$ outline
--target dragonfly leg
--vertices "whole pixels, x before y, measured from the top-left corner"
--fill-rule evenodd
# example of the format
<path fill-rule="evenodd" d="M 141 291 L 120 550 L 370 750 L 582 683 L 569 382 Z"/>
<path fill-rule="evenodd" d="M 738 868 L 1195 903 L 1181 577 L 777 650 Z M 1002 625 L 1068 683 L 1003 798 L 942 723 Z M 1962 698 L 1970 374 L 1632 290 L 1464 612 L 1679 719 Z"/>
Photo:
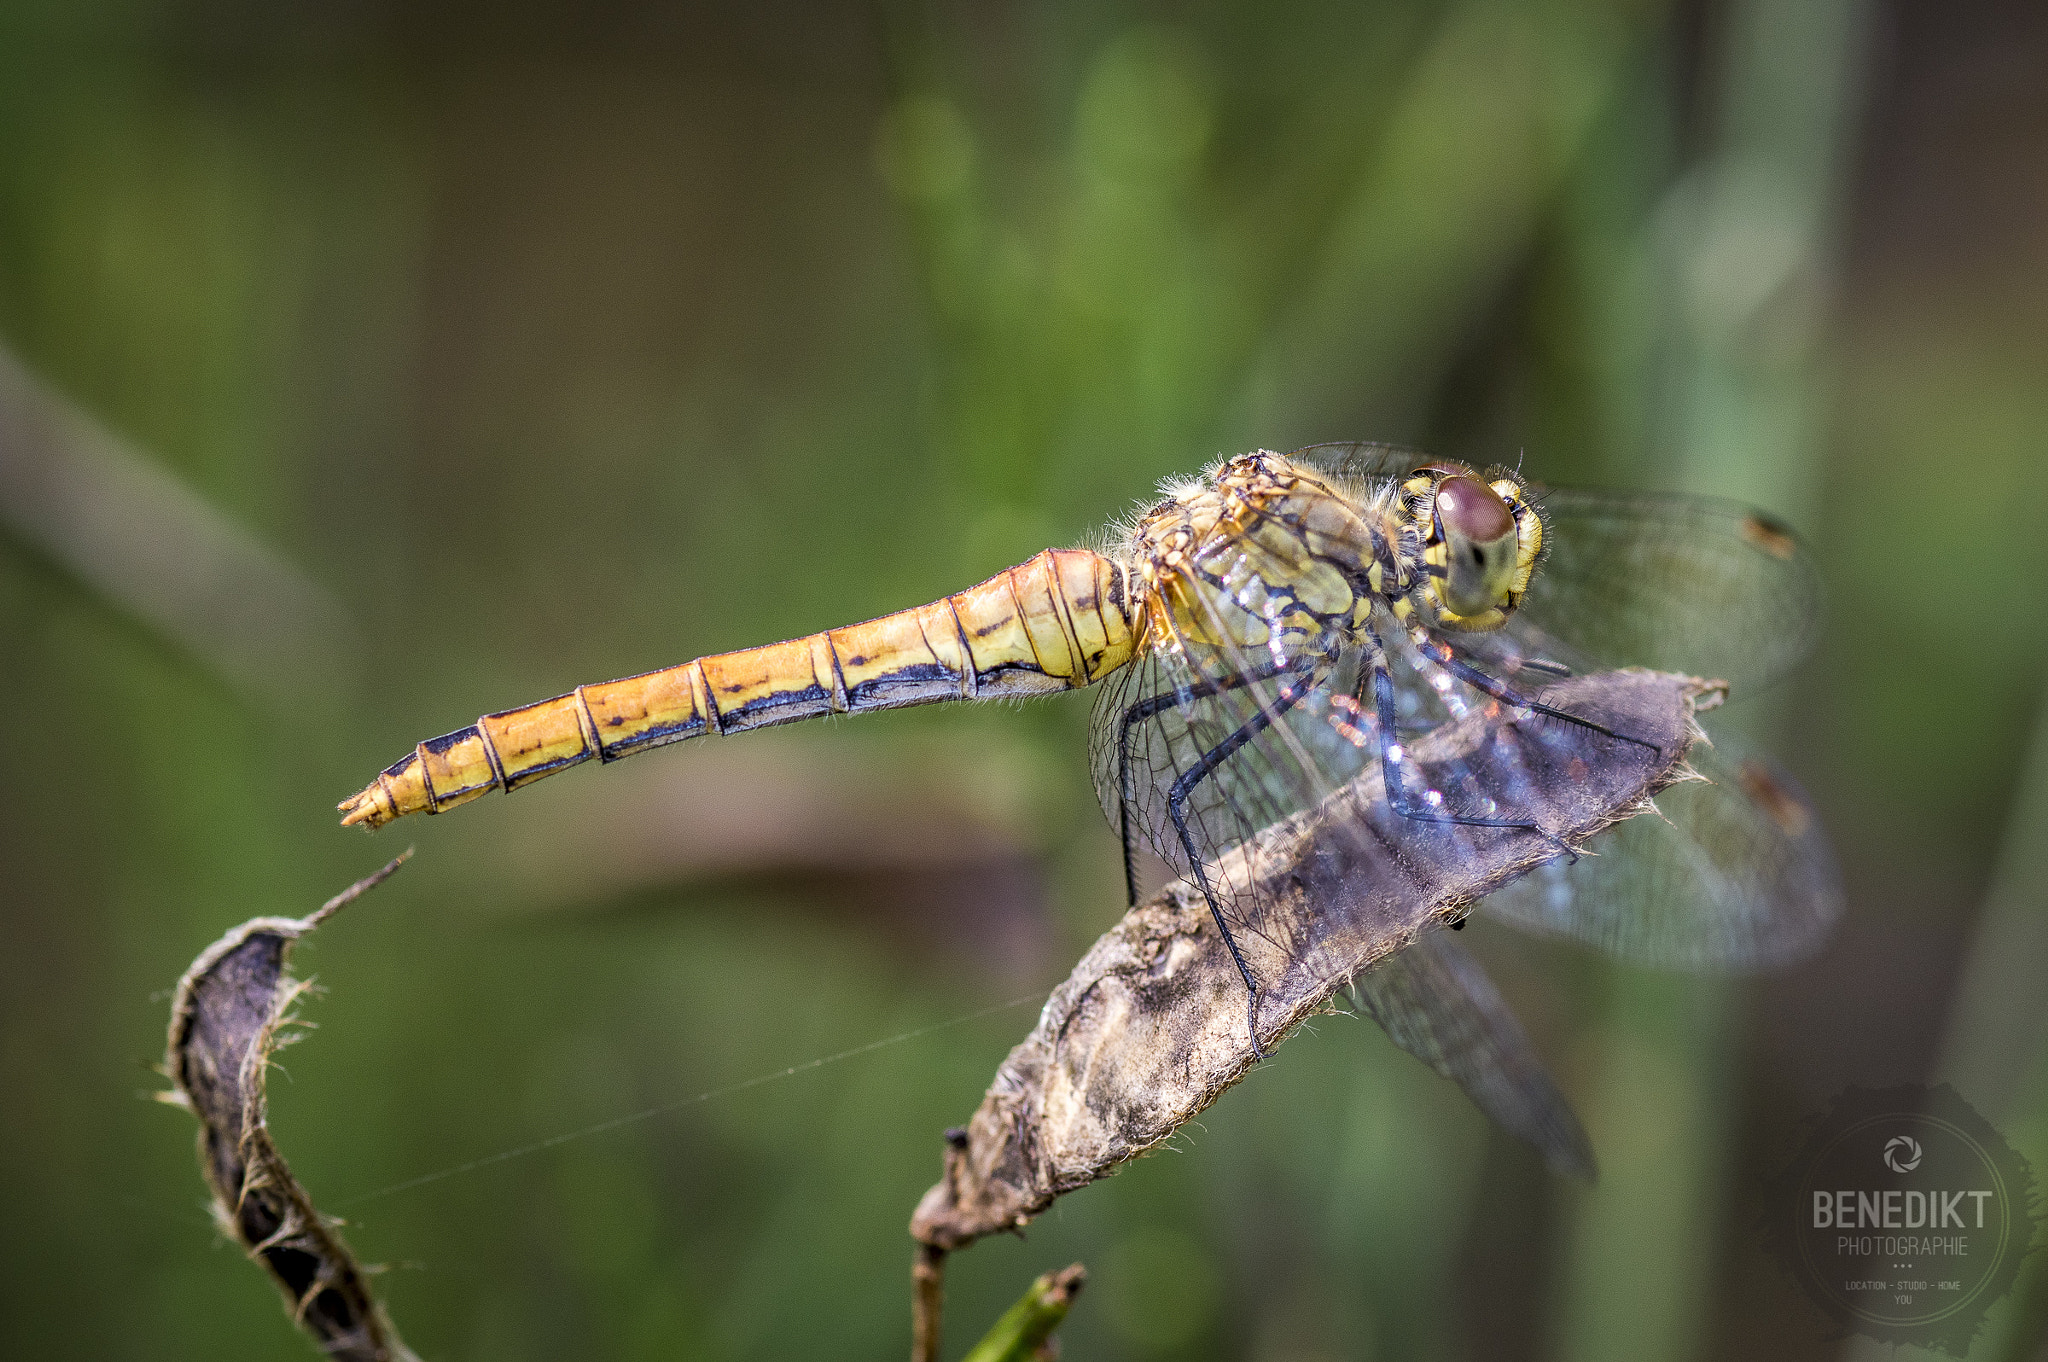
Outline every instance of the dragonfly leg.
<path fill-rule="evenodd" d="M 1297 667 L 1291 680 L 1270 703 L 1262 705 L 1243 725 L 1204 754 L 1176 779 L 1168 794 L 1168 811 L 1189 862 L 1194 879 L 1204 895 L 1223 940 L 1248 989 L 1248 1029 L 1255 1057 L 1265 1058 L 1256 1033 L 1257 984 L 1226 921 L 1204 865 L 1204 859 L 1187 824 L 1185 805 L 1196 786 L 1219 769 L 1220 765 L 1311 692 L 1316 684 L 1315 666 Z M 1240 678 L 1240 684 L 1249 684 L 1255 677 Z"/>
<path fill-rule="evenodd" d="M 1129 745 L 1132 731 L 1137 724 L 1171 708 L 1287 674 L 1292 669 L 1276 665 L 1271 667 L 1181 688 L 1139 701 L 1126 708 L 1120 719 L 1118 741 L 1118 771 L 1120 810 L 1120 832 L 1127 892 L 1127 906 L 1135 906 L 1138 900 L 1135 873 L 1135 833 L 1131 823 L 1135 796 L 1131 787 Z"/>
<path fill-rule="evenodd" d="M 1656 751 L 1657 745 L 1524 696 L 1506 683 L 1497 680 L 1461 658 L 1448 646 L 1437 640 L 1424 637 L 1416 640 L 1418 650 L 1453 676 L 1485 694 L 1503 703 L 1565 721 L 1614 738 Z"/>
<path fill-rule="evenodd" d="M 1404 770 L 1408 759 L 1398 739 L 1394 690 L 1384 647 L 1376 632 L 1368 625 L 1364 632 L 1370 651 L 1362 666 L 1358 685 L 1361 704 L 1368 675 L 1372 686 L 1383 781 L 1389 807 L 1400 816 L 1416 821 L 1465 826 L 1531 830 L 1573 856 L 1572 849 L 1553 833 L 1526 819 L 1496 818 L 1468 815 L 1427 805 L 1406 788 Z M 1489 695 L 1506 688 L 1486 677 L 1487 687 L 1482 687 Z M 1594 723 L 1559 713 L 1559 717 L 1607 732 Z"/>

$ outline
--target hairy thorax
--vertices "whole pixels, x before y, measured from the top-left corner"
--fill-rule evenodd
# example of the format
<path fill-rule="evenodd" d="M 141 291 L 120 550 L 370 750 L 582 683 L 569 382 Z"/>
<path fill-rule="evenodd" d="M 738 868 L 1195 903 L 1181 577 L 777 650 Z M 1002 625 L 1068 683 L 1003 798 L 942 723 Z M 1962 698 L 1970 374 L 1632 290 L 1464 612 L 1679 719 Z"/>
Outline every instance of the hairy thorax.
<path fill-rule="evenodd" d="M 1196 645 L 1267 651 L 1289 638 L 1317 637 L 1362 623 L 1376 596 L 1406 589 L 1408 577 L 1397 548 L 1403 535 L 1385 495 L 1345 488 L 1276 454 L 1260 453 L 1232 459 L 1211 470 L 1200 482 L 1169 489 L 1174 494 L 1142 515 L 1121 548 L 1144 612 L 1142 627 L 1148 646 Z"/>

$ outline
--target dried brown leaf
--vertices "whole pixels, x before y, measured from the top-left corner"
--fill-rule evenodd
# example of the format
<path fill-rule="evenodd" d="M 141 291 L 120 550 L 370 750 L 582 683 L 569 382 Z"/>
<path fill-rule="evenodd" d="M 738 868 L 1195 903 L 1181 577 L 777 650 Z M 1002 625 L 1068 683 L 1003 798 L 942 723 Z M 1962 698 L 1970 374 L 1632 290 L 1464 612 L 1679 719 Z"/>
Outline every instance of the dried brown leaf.
<path fill-rule="evenodd" d="M 306 918 L 258 917 L 235 928 L 199 956 L 178 984 L 173 1004 L 165 1069 L 176 1086 L 166 1098 L 191 1110 L 200 1122 L 199 1155 L 219 1223 L 278 1284 L 296 1321 L 329 1356 L 349 1362 L 415 1362 L 370 1290 L 367 1273 L 337 1233 L 338 1222 L 320 1214 L 291 1172 L 268 1133 L 265 1079 L 270 1058 L 280 1044 L 291 1040 L 292 1008 L 310 986 L 286 971 L 288 948 L 333 912 L 385 878 L 407 858 L 403 855 Z"/>
<path fill-rule="evenodd" d="M 1540 790 L 1542 832 L 1519 828 L 1449 830 L 1390 811 L 1376 766 L 1308 811 L 1273 827 L 1236 854 L 1248 863 L 1224 871 L 1225 880 L 1252 877 L 1283 905 L 1261 933 L 1241 932 L 1239 943 L 1262 987 L 1256 1028 L 1266 1049 L 1279 1044 L 1359 971 L 1413 943 L 1418 933 L 1456 921 L 1482 896 L 1645 808 L 1657 792 L 1685 776 L 1684 759 L 1698 733 L 1692 713 L 1719 700 L 1720 687 L 1691 678 L 1631 669 L 1556 682 L 1541 698 L 1656 745 L 1633 746 L 1544 719 L 1544 742 L 1528 740 L 1533 728 L 1478 714 L 1441 727 L 1411 748 L 1423 763 L 1459 756 L 1484 785 Z M 936 1248 L 955 1249 L 991 1232 L 1021 1227 L 1061 1195 L 1160 1145 L 1256 1063 L 1247 1028 L 1244 985 L 1223 947 L 1203 897 L 1183 881 L 1134 909 L 1093 947 L 1049 999 L 1032 1034 L 1007 1057 L 962 1137 L 949 1141 L 944 1177 L 921 1201 L 910 1225 L 915 1238 Z"/>

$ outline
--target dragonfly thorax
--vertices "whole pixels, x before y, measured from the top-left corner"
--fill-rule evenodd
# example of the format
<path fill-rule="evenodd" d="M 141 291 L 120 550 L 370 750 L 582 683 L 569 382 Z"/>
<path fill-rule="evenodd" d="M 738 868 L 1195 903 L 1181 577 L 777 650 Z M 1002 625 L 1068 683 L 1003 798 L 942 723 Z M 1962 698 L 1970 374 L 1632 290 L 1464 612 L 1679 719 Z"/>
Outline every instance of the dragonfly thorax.
<path fill-rule="evenodd" d="M 1396 581 L 1405 592 L 1414 576 L 1403 564 L 1416 556 L 1389 548 L 1391 494 L 1362 500 L 1338 485 L 1275 454 L 1261 452 L 1225 461 L 1195 484 L 1183 484 L 1136 520 L 1120 549 L 1144 601 L 1144 629 L 1155 647 L 1168 641 L 1252 652 L 1295 653 L 1308 641 L 1348 631 Z"/>
<path fill-rule="evenodd" d="M 1198 482 L 1178 484 L 1131 527 L 1120 554 L 1148 603 L 1146 627 L 1157 644 L 1170 638 L 1227 648 L 1281 651 L 1283 640 L 1348 631 L 1365 623 L 1376 600 L 1411 627 L 1480 633 L 1502 627 L 1526 590 L 1542 548 L 1542 524 L 1519 479 L 1504 473 L 1487 482 L 1466 465 L 1438 460 L 1419 465 L 1408 478 L 1357 483 L 1264 451 L 1222 462 Z"/>

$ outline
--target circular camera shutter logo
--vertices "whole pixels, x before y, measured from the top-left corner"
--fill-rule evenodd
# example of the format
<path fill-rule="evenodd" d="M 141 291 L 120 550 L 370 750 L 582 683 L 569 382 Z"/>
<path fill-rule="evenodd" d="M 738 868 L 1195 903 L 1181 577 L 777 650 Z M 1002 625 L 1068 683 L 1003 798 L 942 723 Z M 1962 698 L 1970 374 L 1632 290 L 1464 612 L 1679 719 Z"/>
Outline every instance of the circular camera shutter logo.
<path fill-rule="evenodd" d="M 1813 1299 L 1844 1328 L 1890 1343 L 1912 1343 L 1963 1356 L 1990 1305 L 2008 1293 L 2035 1233 L 2032 1173 L 2025 1160 L 1949 1086 L 1906 1085 L 1882 1090 L 1848 1089 L 1823 1114 L 1810 1119 L 1801 1151 L 1767 1191 L 1766 1242 Z"/>

